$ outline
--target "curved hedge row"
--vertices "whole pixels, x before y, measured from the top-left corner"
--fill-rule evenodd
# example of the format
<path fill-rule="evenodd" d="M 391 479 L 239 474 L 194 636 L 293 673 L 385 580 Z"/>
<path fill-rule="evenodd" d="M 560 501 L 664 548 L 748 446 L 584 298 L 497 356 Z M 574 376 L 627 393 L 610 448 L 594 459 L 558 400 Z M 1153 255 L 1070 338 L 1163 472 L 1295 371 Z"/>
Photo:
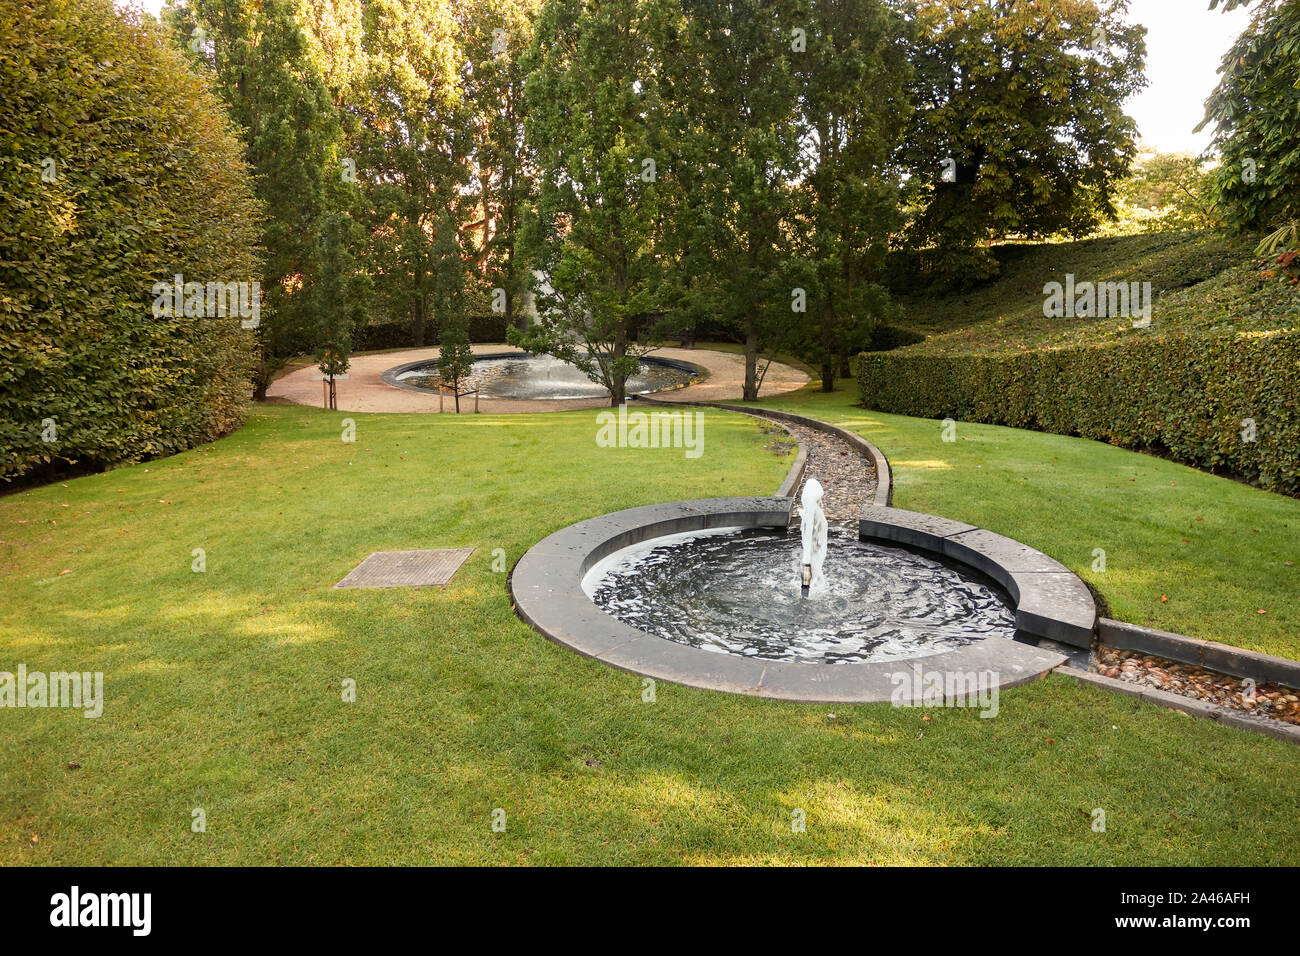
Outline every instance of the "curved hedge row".
<path fill-rule="evenodd" d="M 1144 336 L 1121 344 L 998 355 L 928 355 L 919 352 L 863 353 L 858 357 L 859 389 L 865 407 L 903 415 L 982 422 L 1084 437 L 1128 448 L 1161 450 L 1187 464 L 1242 476 L 1272 490 L 1300 495 L 1300 330 L 1245 334 Z"/>
<path fill-rule="evenodd" d="M 132 22 L 108 0 L 0 0 L 0 247 L 0 476 L 9 479 L 72 463 L 84 469 L 173 453 L 226 433 L 240 423 L 249 398 L 253 332 L 240 327 L 240 317 L 154 316 L 154 282 L 243 282 L 258 280 L 256 203 L 238 139 L 220 102 L 156 27 Z"/>

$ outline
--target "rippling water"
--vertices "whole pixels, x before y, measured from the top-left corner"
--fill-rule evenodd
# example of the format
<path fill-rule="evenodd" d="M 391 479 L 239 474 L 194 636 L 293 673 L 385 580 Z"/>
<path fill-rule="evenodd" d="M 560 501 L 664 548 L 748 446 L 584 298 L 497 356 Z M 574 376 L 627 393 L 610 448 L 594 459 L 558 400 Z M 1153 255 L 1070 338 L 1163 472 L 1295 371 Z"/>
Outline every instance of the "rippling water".
<path fill-rule="evenodd" d="M 478 388 L 482 398 L 525 399 L 578 399 L 607 397 L 608 393 L 603 386 L 593 382 L 577 368 L 551 356 L 538 355 L 515 358 L 475 359 L 469 379 L 462 387 L 470 389 Z M 627 394 L 645 394 L 689 383 L 695 376 L 691 371 L 642 360 L 639 373 L 628 379 Z M 436 390 L 440 379 L 435 360 L 400 373 L 397 378 L 402 383 L 423 389 Z"/>
<path fill-rule="evenodd" d="M 596 604 L 622 622 L 665 639 L 703 649 L 773 660 L 830 663 L 872 661 L 927 656 L 990 637 L 1013 637 L 1015 615 L 995 589 L 937 561 L 900 548 L 859 541 L 848 531 L 831 532 L 825 568 L 828 581 L 825 593 L 804 600 L 798 587 L 799 541 L 797 534 L 771 529 L 732 529 L 722 533 L 679 535 L 627 549 L 593 567 L 583 585 Z"/>

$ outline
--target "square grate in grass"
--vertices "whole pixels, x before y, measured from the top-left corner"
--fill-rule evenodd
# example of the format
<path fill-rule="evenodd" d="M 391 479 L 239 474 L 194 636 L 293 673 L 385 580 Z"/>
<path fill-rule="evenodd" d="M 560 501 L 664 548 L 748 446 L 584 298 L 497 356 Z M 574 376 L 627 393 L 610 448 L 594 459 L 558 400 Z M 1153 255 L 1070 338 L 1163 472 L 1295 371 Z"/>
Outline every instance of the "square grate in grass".
<path fill-rule="evenodd" d="M 384 588 L 414 586 L 445 586 L 475 548 L 375 552 L 371 554 L 334 586 L 334 588 Z"/>

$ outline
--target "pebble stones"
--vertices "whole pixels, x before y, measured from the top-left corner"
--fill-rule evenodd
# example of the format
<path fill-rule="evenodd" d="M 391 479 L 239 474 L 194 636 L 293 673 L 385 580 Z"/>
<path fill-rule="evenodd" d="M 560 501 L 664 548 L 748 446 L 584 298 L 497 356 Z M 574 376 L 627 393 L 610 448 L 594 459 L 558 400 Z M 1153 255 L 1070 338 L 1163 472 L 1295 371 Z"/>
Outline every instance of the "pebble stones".
<path fill-rule="evenodd" d="M 1094 670 L 1105 676 L 1182 695 L 1237 710 L 1300 725 L 1300 694 L 1294 689 L 1271 683 L 1260 683 L 1252 688 L 1243 680 L 1200 667 L 1176 662 L 1154 656 L 1099 645 Z"/>
<path fill-rule="evenodd" d="M 855 447 L 833 435 L 792 422 L 782 422 L 782 427 L 795 436 L 808 452 L 803 480 L 816 477 L 825 490 L 822 506 L 828 520 L 835 522 L 856 522 L 867 504 L 871 501 L 876 489 L 876 475 L 871 461 L 861 455 Z M 802 492 L 802 482 L 794 493 L 797 499 Z"/>

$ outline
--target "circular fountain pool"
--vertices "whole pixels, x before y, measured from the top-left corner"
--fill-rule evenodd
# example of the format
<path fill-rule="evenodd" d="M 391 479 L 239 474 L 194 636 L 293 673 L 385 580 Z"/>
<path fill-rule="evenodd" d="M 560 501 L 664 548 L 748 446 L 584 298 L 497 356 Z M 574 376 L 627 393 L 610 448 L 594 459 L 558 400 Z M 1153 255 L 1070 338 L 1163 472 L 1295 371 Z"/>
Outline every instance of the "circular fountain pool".
<path fill-rule="evenodd" d="M 552 356 L 510 353 L 477 357 L 464 388 L 478 389 L 480 397 L 495 399 L 582 399 L 605 398 L 608 394 L 604 387 L 592 381 L 579 369 Z M 628 379 L 627 388 L 628 395 L 641 395 L 688 385 L 699 377 L 702 370 L 687 363 L 644 356 L 637 374 Z M 421 391 L 436 391 L 440 382 L 436 358 L 400 366 L 385 373 L 384 380 L 390 384 Z"/>
<path fill-rule="evenodd" d="M 735 528 L 665 536 L 615 552 L 593 566 L 583 579 L 583 590 L 603 611 L 640 631 L 695 648 L 764 660 L 824 664 L 842 664 L 924 657 L 959 648 L 990 637 L 1015 637 L 1015 615 L 1002 591 L 966 569 L 901 548 L 861 540 L 843 530 L 829 535 L 825 589 L 803 598 L 799 586 L 800 541 L 797 534 L 774 528 Z"/>

